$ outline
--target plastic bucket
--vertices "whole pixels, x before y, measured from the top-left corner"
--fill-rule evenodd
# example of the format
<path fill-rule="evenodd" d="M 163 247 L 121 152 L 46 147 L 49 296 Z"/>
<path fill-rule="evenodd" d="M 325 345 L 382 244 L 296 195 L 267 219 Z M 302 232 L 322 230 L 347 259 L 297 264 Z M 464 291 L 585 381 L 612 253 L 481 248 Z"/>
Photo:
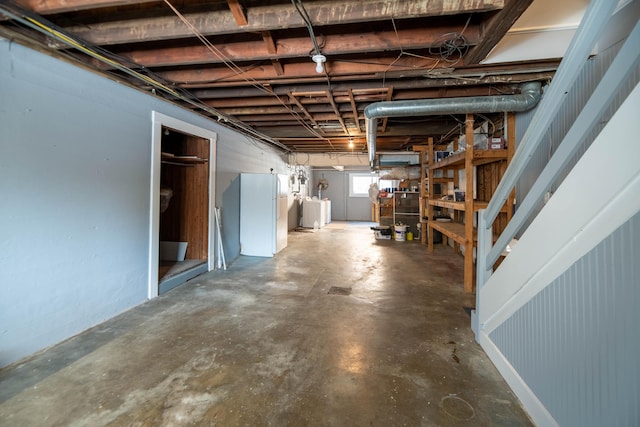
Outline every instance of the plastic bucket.
<path fill-rule="evenodd" d="M 408 226 L 406 225 L 396 225 L 394 226 L 395 232 L 395 240 L 400 241 L 405 241 L 406 237 L 406 234 Z"/>

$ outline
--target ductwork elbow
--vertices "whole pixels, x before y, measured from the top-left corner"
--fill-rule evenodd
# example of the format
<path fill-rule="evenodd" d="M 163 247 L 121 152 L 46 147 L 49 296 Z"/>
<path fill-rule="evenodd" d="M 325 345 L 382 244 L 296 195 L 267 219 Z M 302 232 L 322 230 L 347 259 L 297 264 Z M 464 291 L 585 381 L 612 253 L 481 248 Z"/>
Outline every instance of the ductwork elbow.
<path fill-rule="evenodd" d="M 366 107 L 364 111 L 368 154 L 371 171 L 376 170 L 376 149 L 377 119 L 384 117 L 401 117 L 476 113 L 515 112 L 527 111 L 537 105 L 541 97 L 541 82 L 529 82 L 521 85 L 521 94 L 509 95 L 457 98 L 444 98 L 408 101 L 388 101 L 373 103 Z"/>

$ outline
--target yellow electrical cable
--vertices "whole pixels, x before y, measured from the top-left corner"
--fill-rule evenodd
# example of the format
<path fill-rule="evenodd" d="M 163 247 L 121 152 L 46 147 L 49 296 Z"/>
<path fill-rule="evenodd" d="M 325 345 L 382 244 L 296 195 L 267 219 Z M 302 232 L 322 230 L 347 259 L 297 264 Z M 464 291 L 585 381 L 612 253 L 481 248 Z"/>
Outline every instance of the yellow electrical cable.
<path fill-rule="evenodd" d="M 19 16 L 9 11 L 8 16 L 18 21 L 24 21 L 40 31 L 62 41 L 88 55 L 112 66 L 171 94 L 177 98 L 181 99 L 192 105 L 202 109 L 212 114 L 229 122 L 233 122 L 234 125 L 259 139 L 267 141 L 288 151 L 288 148 L 279 142 L 259 133 L 241 122 L 231 120 L 214 109 L 199 101 L 197 102 L 182 95 L 176 91 L 157 81 L 145 75 L 139 73 L 124 65 L 82 45 L 72 38 L 63 33 L 52 28 L 35 19 L 25 15 Z"/>
<path fill-rule="evenodd" d="M 120 69 L 123 67 L 120 63 L 104 56 L 82 45 L 73 39 L 62 33 L 45 25 L 40 22 L 29 17 L 24 17 L 27 21 L 66 43 L 87 54 L 108 64 Z M 159 87 L 177 97 L 181 97 L 176 91 L 157 81 L 149 77 L 127 68 L 127 72 L 134 74 L 138 78 L 154 86 Z"/>

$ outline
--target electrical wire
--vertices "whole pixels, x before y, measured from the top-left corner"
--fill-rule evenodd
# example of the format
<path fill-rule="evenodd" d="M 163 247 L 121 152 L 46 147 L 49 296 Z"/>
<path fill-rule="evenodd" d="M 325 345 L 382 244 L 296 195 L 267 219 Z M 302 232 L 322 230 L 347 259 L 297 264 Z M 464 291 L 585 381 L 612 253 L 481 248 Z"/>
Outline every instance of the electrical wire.
<path fill-rule="evenodd" d="M 206 48 L 222 61 L 227 67 L 243 78 L 250 85 L 266 94 L 275 97 L 287 110 L 296 120 L 302 126 L 312 134 L 321 139 L 325 139 L 324 136 L 315 131 L 312 127 L 305 122 L 303 118 L 275 93 L 271 90 L 267 88 L 256 80 L 252 78 L 247 78 L 242 75 L 246 72 L 236 64 L 211 42 L 181 13 L 173 6 L 169 0 L 163 0 L 173 12 L 203 44 Z"/>
<path fill-rule="evenodd" d="M 419 55 L 414 53 L 405 51 L 401 44 L 400 47 L 400 52 L 394 61 L 389 64 L 383 72 L 383 79 L 382 84 L 385 85 L 386 81 L 386 73 L 399 61 L 402 56 L 407 56 L 436 61 L 433 65 L 426 70 L 427 75 L 439 66 L 441 61 L 447 62 L 449 66 L 453 66 L 459 63 L 468 49 L 469 44 L 463 34 L 466 30 L 471 20 L 471 14 L 467 20 L 464 27 L 460 33 L 454 32 L 446 33 L 440 36 L 429 48 L 429 52 L 430 56 Z M 391 22 L 397 39 L 400 40 L 395 20 L 392 15 Z M 457 52 L 456 59 L 450 60 Z"/>
<path fill-rule="evenodd" d="M 310 37 L 314 46 L 315 55 L 322 55 L 322 52 L 317 40 L 311 19 L 302 1 L 303 0 L 291 0 L 292 4 L 296 9 L 303 20 L 307 28 Z M 322 67 L 323 69 L 329 93 L 331 93 L 333 89 L 332 88 L 330 75 L 327 71 L 326 67 Z M 332 143 L 330 139 L 326 139 L 332 148 L 335 148 Z M 323 41 L 323 44 L 327 41 Z"/>
<path fill-rule="evenodd" d="M 318 44 L 314 31 L 312 22 L 305 7 L 301 0 L 290 0 L 302 18 L 308 30 L 311 39 L 314 45 L 315 51 L 316 54 L 321 55 L 322 53 Z"/>
<path fill-rule="evenodd" d="M 214 116 L 223 122 L 242 132 L 249 134 L 258 139 L 276 146 L 285 151 L 290 151 L 284 144 L 256 131 L 243 123 L 226 116 L 220 112 L 196 99 L 185 92 L 171 88 L 169 83 L 156 76 L 142 74 L 131 67 L 131 62 L 103 49 L 92 46 L 87 43 L 68 34 L 46 20 L 30 12 L 11 5 L 0 4 L 0 11 L 14 21 L 64 43 L 91 57 L 100 61 L 138 80 L 150 85 L 155 93 L 156 89 L 177 99 L 181 100 Z M 137 64 L 135 68 L 144 69 Z M 147 69 L 147 73 L 151 74 Z"/>

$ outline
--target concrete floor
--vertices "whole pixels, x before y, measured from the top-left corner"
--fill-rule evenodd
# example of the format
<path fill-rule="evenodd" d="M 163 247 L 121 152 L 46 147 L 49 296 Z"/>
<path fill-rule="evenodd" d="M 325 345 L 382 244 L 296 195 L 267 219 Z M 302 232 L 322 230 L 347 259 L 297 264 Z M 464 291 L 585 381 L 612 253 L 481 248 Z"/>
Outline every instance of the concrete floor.
<path fill-rule="evenodd" d="M 467 308 L 474 305 L 474 297 L 462 291 L 462 258 L 440 245 L 433 255 L 417 242 L 375 241 L 368 223 L 335 223 L 316 232 L 291 232 L 288 247 L 273 259 L 240 257 L 225 271 L 209 272 L 166 294 L 25 361 L 0 371 L 0 426 L 187 426 L 511 426 L 532 425 L 519 403 L 472 336 Z"/>

